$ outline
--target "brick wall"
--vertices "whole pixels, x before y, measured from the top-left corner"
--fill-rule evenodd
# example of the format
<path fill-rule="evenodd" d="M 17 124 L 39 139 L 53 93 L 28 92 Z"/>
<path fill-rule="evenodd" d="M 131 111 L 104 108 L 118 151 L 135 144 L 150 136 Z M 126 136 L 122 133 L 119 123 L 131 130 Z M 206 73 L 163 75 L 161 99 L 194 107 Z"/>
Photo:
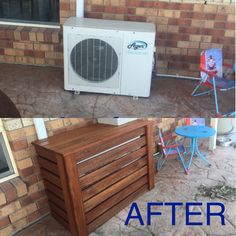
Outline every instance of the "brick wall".
<path fill-rule="evenodd" d="M 110 1 L 96 0 L 86 0 L 86 16 L 93 18 L 116 19 L 122 20 L 154 22 L 157 26 L 157 50 L 158 54 L 157 71 L 159 73 L 175 74 L 193 76 L 199 76 L 198 72 L 199 54 L 202 49 L 214 47 L 218 47 L 223 48 L 224 57 L 226 63 L 233 63 L 235 56 L 235 22 L 234 1 L 230 0 L 215 0 L 207 1 L 208 5 L 203 5 L 204 1 L 172 0 L 174 1 L 130 0 L 114 0 Z M 0 26 L 0 62 L 41 65 L 63 66 L 63 54 L 62 50 L 63 46 L 61 30 L 24 27 Z M 76 4 L 75 0 L 61 0 L 60 10 L 61 24 L 69 17 L 75 15 Z"/>
<path fill-rule="evenodd" d="M 156 40 L 158 57 L 157 68 L 157 73 L 170 74 L 176 74 L 194 76 L 199 76 L 198 70 L 199 62 L 199 55 L 201 50 L 214 47 L 223 48 L 225 62 L 232 63 L 235 57 L 235 9 L 232 1 L 213 1 L 218 4 L 210 4 L 204 5 L 202 1 L 162 1 L 122 0 L 112 1 L 90 0 L 86 7 L 86 13 L 87 17 L 98 18 L 154 22 L 157 27 L 157 36 Z M 198 3 L 190 3 L 192 2 L 200 2 Z"/>
<path fill-rule="evenodd" d="M 32 119 L 3 119 L 3 123 L 13 154 L 17 167 L 20 176 L 0 184 L 0 236 L 5 236 L 12 235 L 12 233 L 21 229 L 49 212 L 48 202 L 45 193 L 42 179 L 35 152 L 31 142 L 37 139 L 35 130 Z M 48 133 L 50 136 L 56 133 L 77 127 L 84 126 L 94 122 L 94 120 L 74 119 L 45 119 Z"/>
<path fill-rule="evenodd" d="M 62 29 L 39 28 L 18 26 L 6 26 L 0 25 L 0 62 L 36 65 L 59 66 L 61 67 L 63 64 L 63 60 Z M 63 24 L 67 18 L 71 16 L 75 16 L 76 8 L 76 0 L 60 0 L 60 23 Z"/>

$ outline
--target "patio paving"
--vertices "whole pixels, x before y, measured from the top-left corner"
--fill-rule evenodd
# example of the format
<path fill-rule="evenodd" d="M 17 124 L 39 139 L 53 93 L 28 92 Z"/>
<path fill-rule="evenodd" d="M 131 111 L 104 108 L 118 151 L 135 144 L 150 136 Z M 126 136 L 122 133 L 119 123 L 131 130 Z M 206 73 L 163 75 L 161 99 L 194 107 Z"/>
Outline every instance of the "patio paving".
<path fill-rule="evenodd" d="M 20 112 L 22 117 L 91 117 L 145 117 L 149 116 L 160 117 L 215 117 L 215 109 L 213 96 L 205 96 L 196 98 L 192 98 L 190 94 L 194 87 L 195 81 L 165 78 L 153 79 L 151 94 L 150 98 L 140 98 L 134 101 L 132 97 L 85 93 L 81 93 L 81 95 L 76 95 L 63 89 L 63 69 L 59 68 L 27 66 L 8 64 L 0 64 L 0 89 L 10 97 Z M 235 106 L 235 95 L 234 91 L 230 91 L 229 93 L 219 94 L 220 99 L 219 103 L 222 112 L 229 112 L 234 110 Z"/>
<path fill-rule="evenodd" d="M 222 199 L 211 199 L 207 197 L 198 196 L 198 187 L 202 185 L 209 187 L 217 185 L 219 183 L 225 183 L 226 186 L 236 187 L 236 178 L 235 174 L 236 168 L 236 155 L 235 148 L 231 147 L 228 148 L 218 147 L 214 153 L 209 153 L 209 159 L 212 165 L 211 168 L 205 166 L 199 159 L 195 159 L 191 168 L 190 175 L 186 176 L 183 172 L 182 168 L 176 159 L 171 159 L 167 161 L 160 173 L 156 175 L 156 187 L 136 200 L 143 217 L 146 215 L 146 203 L 155 201 L 162 202 L 174 202 L 178 201 L 182 202 L 199 201 L 205 202 L 214 201 L 225 203 L 226 210 L 225 214 L 226 220 L 226 226 L 221 226 L 218 218 L 212 219 L 212 226 L 185 227 L 185 207 L 178 207 L 176 221 L 176 226 L 171 226 L 171 209 L 164 208 L 163 217 L 152 217 L 152 226 L 139 226 L 136 221 L 131 221 L 127 228 L 124 224 L 125 220 L 129 211 L 129 207 L 123 210 L 89 236 L 108 236 L 113 235 L 118 236 L 122 235 L 133 236 L 169 236 L 173 235 L 178 236 L 197 235 L 201 236 L 212 235 L 217 236 L 221 235 L 223 236 L 236 235 L 236 202 Z M 33 234 L 35 236 L 50 236 L 57 235 L 70 236 L 69 232 L 62 228 L 50 215 L 39 222 L 17 234 L 17 236 L 29 236 Z M 193 209 L 203 213 L 203 223 L 205 218 L 205 206 Z M 198 215 L 195 220 L 202 219 Z"/>

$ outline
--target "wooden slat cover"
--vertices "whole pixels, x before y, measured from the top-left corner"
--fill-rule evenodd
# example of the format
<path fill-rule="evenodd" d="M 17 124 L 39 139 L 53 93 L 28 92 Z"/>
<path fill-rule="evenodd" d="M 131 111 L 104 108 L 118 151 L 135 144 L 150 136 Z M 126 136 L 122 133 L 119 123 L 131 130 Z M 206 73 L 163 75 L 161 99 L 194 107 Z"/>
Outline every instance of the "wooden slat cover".
<path fill-rule="evenodd" d="M 82 151 L 91 147 L 92 146 L 98 145 L 102 143 L 110 141 L 115 138 L 123 136 L 125 133 L 129 133 L 133 131 L 143 127 L 150 122 L 142 120 L 138 120 L 128 124 L 116 127 L 115 126 L 98 124 L 92 125 L 82 128 L 80 128 L 55 135 L 44 140 L 38 141 L 33 142 L 32 144 L 37 147 L 40 147 L 40 151 L 43 148 L 54 152 L 66 156 L 79 151 Z"/>
<path fill-rule="evenodd" d="M 152 146 L 152 140 L 150 137 L 152 130 L 151 122 L 139 120 L 119 127 L 97 124 L 61 133 L 42 141 L 37 141 L 33 143 L 39 156 L 39 160 L 52 214 L 57 220 L 70 230 L 73 236 L 86 236 L 121 210 L 137 197 L 147 190 L 152 188 L 154 185 Z"/>

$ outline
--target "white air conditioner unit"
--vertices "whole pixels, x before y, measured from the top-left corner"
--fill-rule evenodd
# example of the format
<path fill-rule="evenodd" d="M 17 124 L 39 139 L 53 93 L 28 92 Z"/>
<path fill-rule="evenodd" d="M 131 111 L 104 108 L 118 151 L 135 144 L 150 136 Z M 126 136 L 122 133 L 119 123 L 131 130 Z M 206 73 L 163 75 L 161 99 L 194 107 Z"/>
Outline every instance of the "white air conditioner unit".
<path fill-rule="evenodd" d="M 143 97 L 148 97 L 150 93 L 152 71 L 155 36 L 155 25 L 150 23 L 146 23 L 91 19 L 71 17 L 64 23 L 64 60 L 65 82 L 65 89 L 78 92 L 89 92 L 113 94 Z"/>

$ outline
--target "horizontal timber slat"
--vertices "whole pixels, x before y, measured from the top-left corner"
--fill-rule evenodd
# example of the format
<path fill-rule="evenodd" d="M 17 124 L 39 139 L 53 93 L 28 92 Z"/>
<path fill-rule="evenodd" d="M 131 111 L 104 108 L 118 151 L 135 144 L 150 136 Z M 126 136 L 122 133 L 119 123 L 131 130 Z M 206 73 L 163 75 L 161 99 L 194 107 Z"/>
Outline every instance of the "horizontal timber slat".
<path fill-rule="evenodd" d="M 44 181 L 45 188 L 51 191 L 60 198 L 63 199 L 64 199 L 63 193 L 61 188 L 60 188 L 52 183 L 47 181 L 45 178 Z"/>
<path fill-rule="evenodd" d="M 44 179 L 54 184 L 59 187 L 61 187 L 61 184 L 59 176 L 57 176 L 52 173 L 48 171 L 43 168 L 41 168 L 42 176 L 43 174 L 43 179 Z"/>
<path fill-rule="evenodd" d="M 40 156 L 38 156 L 38 161 L 40 165 L 41 166 L 45 169 L 49 171 L 50 172 L 54 173 L 54 174 L 58 175 L 58 173 L 57 164 L 53 162 L 49 161 L 45 159 Z"/>
<path fill-rule="evenodd" d="M 65 204 L 63 200 L 59 198 L 52 192 L 48 190 L 46 190 L 47 195 L 49 200 L 50 201 L 54 203 L 60 208 L 65 211 L 66 211 Z"/>
<path fill-rule="evenodd" d="M 52 210 L 53 211 L 59 216 L 65 220 L 66 222 L 67 220 L 67 216 L 66 212 L 55 204 L 54 202 L 50 201 L 49 200 L 50 206 L 50 207 Z"/>

